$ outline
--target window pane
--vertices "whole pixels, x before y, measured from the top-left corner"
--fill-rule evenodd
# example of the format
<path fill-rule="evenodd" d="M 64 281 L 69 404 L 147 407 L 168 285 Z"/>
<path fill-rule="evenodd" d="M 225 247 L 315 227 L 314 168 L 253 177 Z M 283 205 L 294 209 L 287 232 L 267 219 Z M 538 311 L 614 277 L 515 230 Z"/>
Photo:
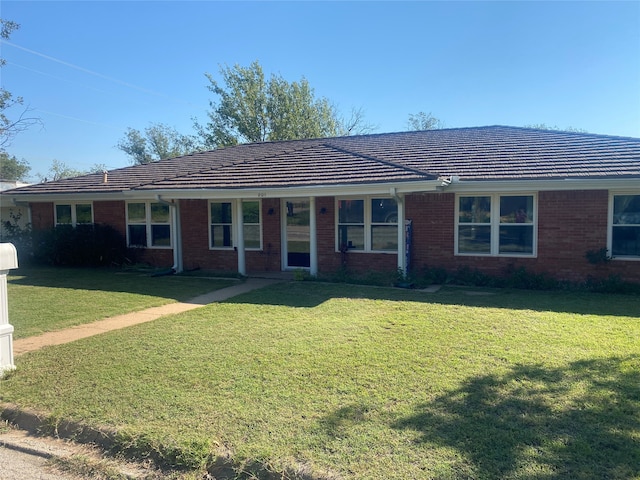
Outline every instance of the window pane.
<path fill-rule="evenodd" d="M 615 224 L 632 225 L 640 225 L 640 195 L 619 195 L 614 197 L 614 208 L 613 223 Z"/>
<path fill-rule="evenodd" d="M 153 203 L 150 205 L 151 211 L 151 223 L 169 223 L 169 216 L 170 208 L 168 205 L 157 203 Z"/>
<path fill-rule="evenodd" d="M 529 225 L 522 225 L 504 226 L 504 225 L 500 227 L 499 241 L 499 253 L 512 253 L 533 254 L 533 226 Z"/>
<path fill-rule="evenodd" d="M 146 212 L 144 203 L 130 203 L 127 205 L 128 213 L 128 223 L 146 223 Z"/>
<path fill-rule="evenodd" d="M 491 197 L 485 196 L 480 197 L 459 197 L 459 223 L 490 223 Z"/>
<path fill-rule="evenodd" d="M 92 208 L 91 204 L 77 204 L 76 207 L 76 224 L 88 224 L 92 223 Z"/>
<path fill-rule="evenodd" d="M 245 248 L 254 249 L 259 249 L 261 245 L 260 242 L 260 225 L 244 225 L 244 238 Z"/>
<path fill-rule="evenodd" d="M 143 247 L 147 247 L 146 229 L 146 225 L 128 225 L 129 239 L 129 246 Z"/>
<path fill-rule="evenodd" d="M 491 241 L 491 226 L 459 226 L 458 235 L 458 249 L 459 253 L 490 253 Z"/>
<path fill-rule="evenodd" d="M 253 201 L 249 202 L 243 202 L 243 222 L 246 224 L 258 224 L 260 221 L 260 203 L 257 201 Z"/>
<path fill-rule="evenodd" d="M 371 199 L 371 215 L 373 223 L 397 223 L 398 219 L 397 210 L 397 205 L 395 199 Z"/>
<path fill-rule="evenodd" d="M 152 225 L 151 228 L 152 242 L 152 246 L 171 246 L 170 231 L 170 225 Z"/>
<path fill-rule="evenodd" d="M 341 250 L 344 248 L 356 250 L 364 250 L 364 226 L 339 226 L 339 247 Z"/>
<path fill-rule="evenodd" d="M 72 224 L 71 209 L 71 205 L 56 205 L 56 220 L 58 224 Z"/>
<path fill-rule="evenodd" d="M 500 199 L 500 223 L 533 223 L 533 196 L 502 196 Z"/>
<path fill-rule="evenodd" d="M 614 226 L 612 229 L 612 256 L 640 256 L 640 227 L 620 226 Z"/>
<path fill-rule="evenodd" d="M 219 202 L 217 203 L 211 203 L 211 223 L 214 224 L 226 223 L 231 224 L 232 222 L 232 210 L 230 202 Z"/>
<path fill-rule="evenodd" d="M 397 237 L 398 233 L 396 224 L 392 226 L 382 225 L 374 225 L 372 228 L 372 250 L 388 250 L 397 251 L 398 244 L 397 241 Z"/>
<path fill-rule="evenodd" d="M 364 200 L 341 200 L 339 203 L 339 223 L 357 223 L 364 224 Z"/>
<path fill-rule="evenodd" d="M 232 247 L 232 234 L 231 225 L 211 225 L 211 248 L 217 248 Z"/>

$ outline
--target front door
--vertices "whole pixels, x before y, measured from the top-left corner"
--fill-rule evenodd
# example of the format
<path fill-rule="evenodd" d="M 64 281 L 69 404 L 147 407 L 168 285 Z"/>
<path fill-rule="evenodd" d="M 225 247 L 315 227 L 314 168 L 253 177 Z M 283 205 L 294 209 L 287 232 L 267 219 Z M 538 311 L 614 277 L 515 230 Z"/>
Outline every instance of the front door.
<path fill-rule="evenodd" d="M 283 257 L 285 262 L 284 269 L 301 268 L 310 268 L 310 202 L 308 198 L 301 198 L 299 199 L 285 199 L 283 202 L 284 206 L 284 210 L 283 214 L 286 218 L 285 227 L 285 232 L 284 253 Z"/>

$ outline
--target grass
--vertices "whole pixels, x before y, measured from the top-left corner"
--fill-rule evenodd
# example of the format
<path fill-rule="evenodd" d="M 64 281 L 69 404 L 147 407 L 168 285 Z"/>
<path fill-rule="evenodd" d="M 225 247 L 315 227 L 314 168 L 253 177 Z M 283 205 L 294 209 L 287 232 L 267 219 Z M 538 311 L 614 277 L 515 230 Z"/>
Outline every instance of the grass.
<path fill-rule="evenodd" d="M 177 467 L 215 471 L 215 458 L 229 458 L 239 478 L 267 477 L 265 471 L 280 473 L 277 478 L 411 479 L 557 479 L 640 478 L 640 305 L 634 296 L 514 291 L 479 291 L 479 295 L 467 295 L 467 289 L 449 288 L 434 294 L 404 290 L 299 282 L 273 286 L 191 312 L 18 357 L 18 370 L 0 383 L 0 400 L 45 412 L 53 419 L 68 419 L 117 431 L 121 450 L 141 456 L 151 456 Z"/>
<path fill-rule="evenodd" d="M 55 268 L 21 268 L 9 273 L 8 280 L 9 319 L 14 328 L 14 339 L 22 338 L 53 330 L 57 330 L 121 314 L 188 299 L 235 283 L 231 280 L 216 280 L 177 276 L 165 276 L 153 277 L 146 272 L 103 269 Z"/>

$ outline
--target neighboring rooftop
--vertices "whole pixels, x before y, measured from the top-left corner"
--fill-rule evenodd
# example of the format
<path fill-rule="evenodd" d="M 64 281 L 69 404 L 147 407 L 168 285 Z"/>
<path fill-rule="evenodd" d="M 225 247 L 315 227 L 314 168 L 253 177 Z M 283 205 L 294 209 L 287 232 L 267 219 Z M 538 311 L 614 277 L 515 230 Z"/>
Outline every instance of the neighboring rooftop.
<path fill-rule="evenodd" d="M 93 174 L 63 180 L 32 185 L 11 191 L 12 195 L 45 193 L 116 192 L 135 190 L 268 188 L 280 187 L 334 185 L 433 180 L 439 177 L 458 176 L 462 180 L 516 180 L 588 178 L 640 178 L 640 139 L 583 133 L 542 130 L 515 127 L 492 126 L 484 127 L 448 129 L 246 144 L 108 171 L 106 183 L 103 174 Z"/>

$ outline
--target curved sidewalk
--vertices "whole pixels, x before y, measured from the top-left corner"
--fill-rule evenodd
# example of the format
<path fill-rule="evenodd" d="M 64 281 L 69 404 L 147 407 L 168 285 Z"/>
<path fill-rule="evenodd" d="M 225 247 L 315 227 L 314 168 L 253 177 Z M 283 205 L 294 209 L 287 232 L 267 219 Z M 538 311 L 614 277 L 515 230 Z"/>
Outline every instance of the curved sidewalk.
<path fill-rule="evenodd" d="M 249 278 L 245 282 L 208 293 L 183 302 L 178 302 L 108 318 L 87 324 L 80 325 L 57 331 L 49 332 L 40 335 L 19 339 L 13 341 L 13 352 L 15 357 L 25 353 L 40 349 L 46 346 L 63 344 L 113 330 L 151 321 L 163 316 L 180 313 L 201 307 L 211 303 L 223 301 L 229 298 L 254 290 L 283 281 L 279 279 L 255 278 Z"/>

